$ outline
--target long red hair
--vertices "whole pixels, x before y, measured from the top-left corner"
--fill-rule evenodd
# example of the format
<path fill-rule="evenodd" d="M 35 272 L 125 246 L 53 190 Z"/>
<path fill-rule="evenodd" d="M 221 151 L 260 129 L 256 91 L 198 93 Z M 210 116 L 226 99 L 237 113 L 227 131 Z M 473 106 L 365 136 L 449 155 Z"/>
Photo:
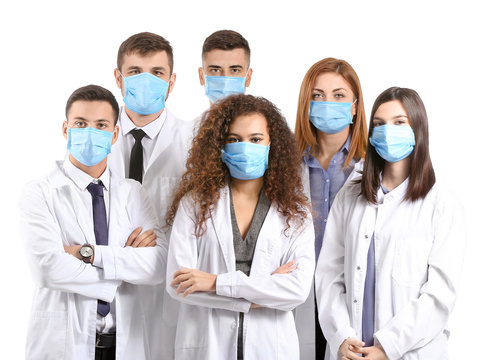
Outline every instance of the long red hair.
<path fill-rule="evenodd" d="M 309 147 L 313 148 L 317 146 L 317 130 L 313 124 L 309 121 L 309 107 L 316 77 L 322 73 L 332 72 L 341 75 L 346 82 L 350 85 L 352 91 L 357 98 L 356 107 L 356 113 L 350 126 L 351 140 L 348 154 L 344 164 L 345 168 L 354 159 L 360 159 L 364 157 L 367 146 L 367 129 L 362 91 L 359 79 L 354 69 L 346 61 L 333 58 L 326 58 L 314 64 L 307 72 L 303 80 L 300 88 L 295 128 L 295 136 L 299 157 L 303 156 Z"/>

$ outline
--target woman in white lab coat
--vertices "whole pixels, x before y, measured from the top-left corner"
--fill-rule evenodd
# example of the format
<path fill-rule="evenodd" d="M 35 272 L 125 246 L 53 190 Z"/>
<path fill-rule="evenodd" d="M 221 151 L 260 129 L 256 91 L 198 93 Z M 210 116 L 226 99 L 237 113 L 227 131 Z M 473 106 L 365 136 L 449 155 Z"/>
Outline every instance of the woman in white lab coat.
<path fill-rule="evenodd" d="M 176 359 L 299 359 L 299 347 L 292 309 L 305 301 L 309 293 L 314 269 L 314 233 L 310 214 L 297 170 L 299 165 L 293 135 L 276 107 L 266 99 L 245 95 L 235 95 L 215 104 L 204 117 L 191 149 L 186 172 L 168 215 L 168 223 L 172 224 L 167 271 L 167 290 L 173 297 L 182 302 L 179 313 L 175 350 Z"/>
<path fill-rule="evenodd" d="M 333 58 L 326 58 L 316 62 L 307 72 L 300 87 L 295 133 L 299 156 L 302 160 L 302 179 L 306 195 L 311 201 L 315 233 L 315 249 L 317 262 L 329 212 L 336 194 L 345 183 L 353 179 L 362 169 L 367 143 L 367 130 L 361 85 L 355 70 L 346 61 Z M 326 347 L 326 342 L 317 319 L 317 312 L 315 308 L 315 295 L 312 287 L 311 293 L 306 302 L 294 310 L 299 339 L 301 359 L 306 360 L 323 359 Z"/>
<path fill-rule="evenodd" d="M 385 91 L 377 98 L 372 110 L 369 133 L 370 137 L 361 181 L 348 184 L 338 194 L 331 210 L 315 275 L 319 319 L 330 350 L 325 359 L 360 359 L 360 353 L 371 359 L 447 359 L 448 318 L 454 306 L 465 244 L 465 231 L 462 211 L 455 198 L 437 185 L 428 149 L 428 121 L 424 105 L 416 92 L 409 89 L 395 87 Z"/>

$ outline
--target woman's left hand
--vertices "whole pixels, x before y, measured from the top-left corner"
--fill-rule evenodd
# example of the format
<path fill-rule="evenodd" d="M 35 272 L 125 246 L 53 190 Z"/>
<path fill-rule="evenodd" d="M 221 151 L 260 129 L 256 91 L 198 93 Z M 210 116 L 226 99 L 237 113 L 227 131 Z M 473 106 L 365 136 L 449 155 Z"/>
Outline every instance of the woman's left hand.
<path fill-rule="evenodd" d="M 182 268 L 175 272 L 174 276 L 174 280 L 169 284 L 172 286 L 178 286 L 176 291 L 177 295 L 183 292 L 183 298 L 190 294 L 199 291 L 211 292 L 216 291 L 216 281 L 217 275 L 210 274 L 196 269 Z"/>
<path fill-rule="evenodd" d="M 377 346 L 363 347 L 353 346 L 353 348 L 356 353 L 360 353 L 364 355 L 365 355 L 365 359 L 374 360 L 388 360 L 388 358 L 382 347 L 379 345 L 375 345 Z"/>

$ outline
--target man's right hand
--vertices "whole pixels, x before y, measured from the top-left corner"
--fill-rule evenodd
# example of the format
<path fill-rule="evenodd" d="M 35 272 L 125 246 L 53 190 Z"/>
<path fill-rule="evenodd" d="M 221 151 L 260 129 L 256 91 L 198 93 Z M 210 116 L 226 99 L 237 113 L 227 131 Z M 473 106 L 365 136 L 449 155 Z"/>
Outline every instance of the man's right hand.
<path fill-rule="evenodd" d="M 156 239 L 157 237 L 154 230 L 148 230 L 141 233 L 143 227 L 137 227 L 129 236 L 125 246 L 130 246 L 135 248 L 140 247 L 154 247 L 156 244 Z"/>

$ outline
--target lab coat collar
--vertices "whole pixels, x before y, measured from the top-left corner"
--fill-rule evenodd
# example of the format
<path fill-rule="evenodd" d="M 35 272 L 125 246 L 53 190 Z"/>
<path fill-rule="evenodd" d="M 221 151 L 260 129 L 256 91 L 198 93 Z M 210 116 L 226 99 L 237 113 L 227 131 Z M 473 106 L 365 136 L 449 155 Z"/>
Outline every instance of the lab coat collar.
<path fill-rule="evenodd" d="M 79 169 L 70 161 L 69 156 L 66 156 L 62 166 L 65 174 L 68 178 L 72 180 L 81 191 L 84 191 L 88 185 L 96 180 L 100 180 L 103 184 L 106 190 L 109 190 L 110 178 L 110 174 L 107 166 L 105 170 L 99 179 L 95 179 L 83 171 Z"/>
<path fill-rule="evenodd" d="M 395 201 L 402 201 L 406 193 L 408 187 L 409 181 L 409 177 L 407 177 L 400 185 L 386 194 L 385 195 L 382 188 L 380 185 L 377 194 L 377 200 L 378 204 L 382 204 L 386 202 Z M 380 182 L 382 182 L 382 172 L 380 175 Z"/>
<path fill-rule="evenodd" d="M 163 111 L 158 118 L 143 127 L 137 127 L 132 121 L 127 114 L 124 107 L 122 107 L 120 115 L 120 119 L 121 131 L 124 136 L 130 133 L 134 129 L 142 129 L 146 134 L 147 138 L 154 139 L 159 134 L 165 122 L 167 116 L 167 112 L 166 107 Z"/>
<path fill-rule="evenodd" d="M 213 224 L 227 268 L 227 272 L 235 272 L 235 259 L 233 245 L 233 235 L 231 222 L 230 205 L 230 200 L 228 192 L 228 186 L 227 186 L 219 190 L 220 196 L 215 209 L 211 214 L 211 220 Z M 220 229 L 230 229 L 230 231 L 226 231 L 219 233 Z"/>

